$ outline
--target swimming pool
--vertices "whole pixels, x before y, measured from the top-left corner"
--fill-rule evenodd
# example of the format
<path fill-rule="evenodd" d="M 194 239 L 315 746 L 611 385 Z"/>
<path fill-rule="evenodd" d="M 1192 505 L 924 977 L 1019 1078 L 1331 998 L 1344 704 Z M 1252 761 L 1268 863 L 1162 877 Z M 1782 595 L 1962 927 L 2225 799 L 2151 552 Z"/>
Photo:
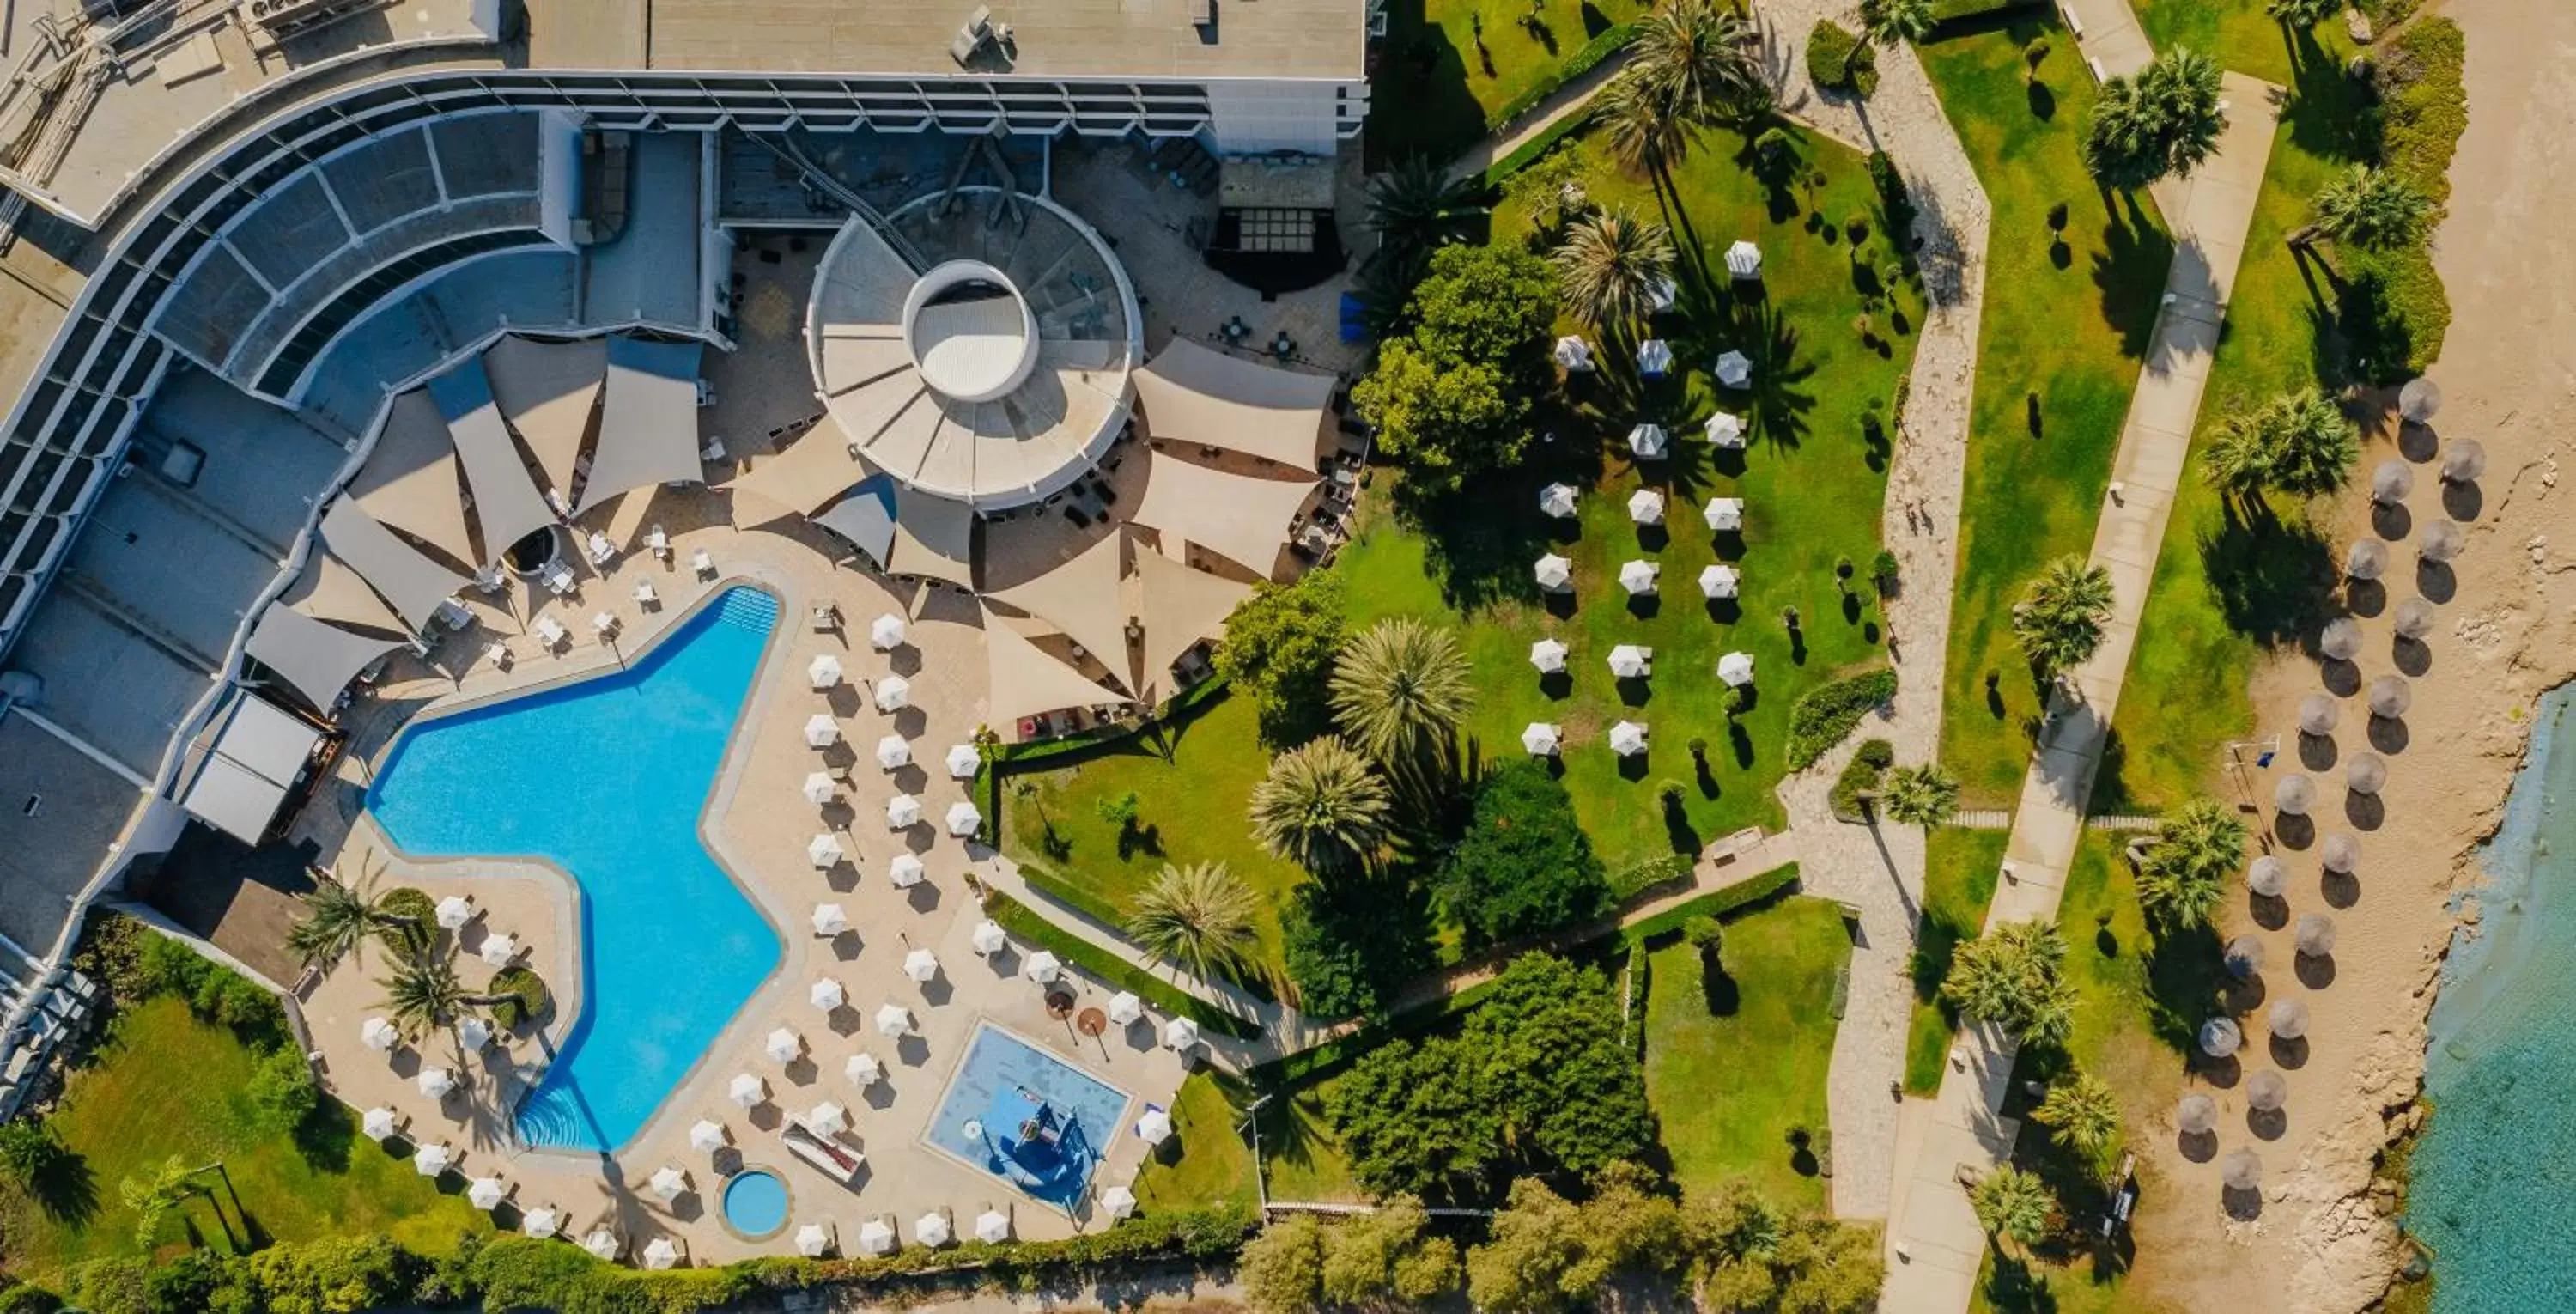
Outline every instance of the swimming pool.
<path fill-rule="evenodd" d="M 784 1180 L 765 1169 L 746 1169 L 727 1179 L 721 1197 L 724 1219 L 733 1229 L 749 1239 L 763 1239 L 783 1229 L 788 1219 L 788 1192 Z"/>
<path fill-rule="evenodd" d="M 928 1143 L 1018 1187 L 1034 1198 L 1067 1207 L 1081 1198 L 1098 1159 L 1123 1131 L 1129 1095 L 999 1027 L 981 1023 L 924 1136 Z"/>
<path fill-rule="evenodd" d="M 544 1078 L 516 1113 L 519 1134 L 528 1144 L 612 1150 L 629 1141 L 782 959 L 778 934 L 703 846 L 696 828 L 779 611 L 775 599 L 757 589 L 737 586 L 708 603 L 627 669 L 421 723 L 402 734 L 369 790 L 368 807 L 392 843 L 412 856 L 525 856 L 551 861 L 579 885 L 581 961 L 586 965 L 579 1012 Z"/>

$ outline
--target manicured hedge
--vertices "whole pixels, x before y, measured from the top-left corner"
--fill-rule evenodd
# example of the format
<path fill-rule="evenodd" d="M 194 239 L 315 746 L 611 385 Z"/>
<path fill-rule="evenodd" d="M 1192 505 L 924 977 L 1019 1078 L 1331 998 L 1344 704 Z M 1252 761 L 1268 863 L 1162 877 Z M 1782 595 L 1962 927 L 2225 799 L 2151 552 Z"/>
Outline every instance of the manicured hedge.
<path fill-rule="evenodd" d="M 1482 176 L 1484 187 L 1495 188 L 1514 175 L 1538 161 L 1567 138 L 1589 125 L 1595 106 L 1588 104 L 1583 108 L 1566 115 L 1489 166 Z"/>
<path fill-rule="evenodd" d="M 1262 1030 L 1257 1022 L 1241 1018 L 1196 997 L 1073 934 L 1006 895 L 994 891 L 986 900 L 985 913 L 1016 937 L 1053 952 L 1070 965 L 1119 988 L 1134 993 L 1163 1011 L 1191 1018 L 1205 1028 L 1242 1039 L 1257 1039 Z"/>
<path fill-rule="evenodd" d="M 1623 905 L 1654 889 L 1690 877 L 1695 861 L 1695 854 L 1663 853 L 1638 860 L 1609 873 L 1609 882 L 1614 903 Z"/>
<path fill-rule="evenodd" d="M 1947 22 L 2038 5 L 2043 0 L 1935 0 L 1933 11 L 1935 22 Z"/>
<path fill-rule="evenodd" d="M 1626 927 L 1622 933 L 1631 944 L 1640 944 L 1681 932 L 1684 923 L 1696 917 L 1723 918 L 1764 903 L 1782 894 L 1797 883 L 1800 866 L 1793 861 L 1687 902 Z"/>
<path fill-rule="evenodd" d="M 1819 87 L 1830 89 L 1852 89 L 1865 96 L 1875 91 L 1877 81 L 1875 54 L 1857 34 L 1829 20 L 1819 19 L 1810 31 L 1805 56 L 1809 78 Z"/>
<path fill-rule="evenodd" d="M 2464 82 L 2465 38 L 2457 24 L 2446 18 L 2433 18 L 2407 27 L 2390 40 L 2382 58 L 2381 162 L 2440 204 L 2449 197 L 2448 168 L 2467 123 L 2468 110 Z"/>
<path fill-rule="evenodd" d="M 1897 674 L 1890 668 L 1880 668 L 1824 685 L 1801 696 L 1793 708 L 1786 760 L 1790 770 L 1804 770 L 1842 741 L 1856 727 L 1867 712 L 1892 698 L 1897 688 Z"/>
<path fill-rule="evenodd" d="M 1873 738 L 1864 742 L 1838 778 L 1829 795 L 1829 810 L 1836 819 L 1852 823 L 1866 822 L 1861 807 L 1861 797 L 1876 790 L 1894 759 L 1892 745 L 1886 740 Z"/>

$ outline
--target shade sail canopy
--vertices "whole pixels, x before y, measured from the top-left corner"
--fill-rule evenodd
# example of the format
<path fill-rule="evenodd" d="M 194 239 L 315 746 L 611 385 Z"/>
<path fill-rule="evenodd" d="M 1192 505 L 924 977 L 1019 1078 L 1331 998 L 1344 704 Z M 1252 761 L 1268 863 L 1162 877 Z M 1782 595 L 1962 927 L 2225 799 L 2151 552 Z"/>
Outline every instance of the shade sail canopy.
<path fill-rule="evenodd" d="M 862 481 L 840 500 L 812 520 L 835 534 L 882 567 L 890 554 L 895 534 L 895 508 L 891 480 L 880 475 Z"/>
<path fill-rule="evenodd" d="M 437 405 L 424 390 L 414 389 L 391 398 L 369 456 L 349 485 L 346 493 L 376 518 L 463 564 L 478 561 L 468 526 L 455 450 Z"/>
<path fill-rule="evenodd" d="M 431 381 L 427 389 L 445 422 L 466 476 L 483 545 L 481 555 L 468 559 L 481 566 L 495 560 L 522 537 L 556 522 L 556 517 L 537 487 L 495 403 L 478 357 Z"/>
<path fill-rule="evenodd" d="M 264 611 L 244 650 L 282 678 L 318 710 L 330 710 L 349 683 L 370 664 L 401 645 L 400 640 L 360 634 L 305 616 L 289 607 L 273 605 Z"/>
<path fill-rule="evenodd" d="M 415 631 L 427 629 L 442 604 L 470 582 L 396 536 L 355 501 L 344 498 L 335 503 L 320 524 L 323 539 L 330 552 L 355 570 Z"/>
<path fill-rule="evenodd" d="M 1135 522 L 1216 552 L 1266 578 L 1271 576 L 1291 525 L 1314 487 L 1314 479 L 1270 480 L 1231 474 L 1161 454 L 1153 462 L 1145 494 L 1135 514 Z"/>
<path fill-rule="evenodd" d="M 1054 625 L 1087 652 L 1125 686 L 1134 687 L 1135 677 L 1129 668 L 1126 632 L 1127 613 L 1122 594 L 1124 533 L 1112 532 L 1073 558 L 1032 579 L 986 595 Z"/>
<path fill-rule="evenodd" d="M 885 569 L 890 573 L 940 579 L 971 591 L 977 585 L 974 558 L 974 512 L 967 503 L 919 493 L 898 484 L 893 493 L 896 516 L 895 533 Z"/>
<path fill-rule="evenodd" d="M 736 494 L 748 494 L 778 509 L 809 516 L 854 485 L 876 473 L 854 454 L 846 432 L 827 414 L 809 430 L 785 448 L 758 463 L 751 472 L 727 485 Z M 740 517 L 746 523 L 758 523 L 755 512 Z"/>
<path fill-rule="evenodd" d="M 666 482 L 696 481 L 702 478 L 697 409 L 700 342 L 656 342 L 619 336 L 607 340 L 600 430 L 592 465 L 574 513 L 581 514 L 626 491 Z"/>
<path fill-rule="evenodd" d="M 392 635 L 404 633 L 406 627 L 396 614 L 353 569 L 319 548 L 311 552 L 302 570 L 278 602 L 311 619 Z"/>
<path fill-rule="evenodd" d="M 535 459 L 549 486 L 569 499 L 573 492 L 575 475 L 601 389 L 605 365 L 605 345 L 598 339 L 552 343 L 505 334 L 482 354 L 489 386 L 502 414 Z"/>
<path fill-rule="evenodd" d="M 1155 438 L 1225 448 L 1310 471 L 1315 463 L 1336 378 L 1290 371 L 1227 355 L 1178 335 L 1149 364 L 1133 375 L 1147 431 Z"/>
<path fill-rule="evenodd" d="M 1171 666 L 1199 640 L 1221 637 L 1233 609 L 1253 591 L 1250 586 L 1189 567 L 1161 553 L 1140 548 L 1134 554 L 1135 575 L 1140 587 L 1144 628 L 1142 693 L 1151 698 L 1170 683 Z"/>
<path fill-rule="evenodd" d="M 988 608 L 984 612 L 989 684 L 989 718 L 997 724 L 1008 724 L 1027 717 L 1073 707 L 1086 707 L 1123 700 L 1124 696 L 1095 684 L 1040 649 Z"/>

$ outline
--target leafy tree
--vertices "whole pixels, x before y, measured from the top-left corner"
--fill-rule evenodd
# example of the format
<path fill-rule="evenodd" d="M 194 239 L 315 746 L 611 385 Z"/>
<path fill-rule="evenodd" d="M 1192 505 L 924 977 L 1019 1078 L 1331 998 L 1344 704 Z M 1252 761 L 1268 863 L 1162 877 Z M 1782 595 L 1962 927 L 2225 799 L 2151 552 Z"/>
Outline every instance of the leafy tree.
<path fill-rule="evenodd" d="M 1629 49 L 1627 79 L 1667 118 L 1687 129 L 1750 121 L 1772 108 L 1776 96 L 1759 56 L 1760 33 L 1743 13 L 1732 9 L 1721 10 L 1708 0 L 1673 0 L 1649 13 Z M 1663 158 L 1678 162 L 1683 151 L 1674 149 Z M 1686 137 L 1677 139 L 1686 150 Z"/>
<path fill-rule="evenodd" d="M 394 902 L 392 895 L 376 895 L 376 873 L 366 873 L 351 885 L 329 876 L 317 880 L 314 888 L 299 897 L 302 913 L 287 934 L 287 945 L 305 966 L 327 971 L 344 958 L 361 957 L 365 941 L 373 936 L 395 942 L 417 936 L 424 928 L 422 919 Z"/>
<path fill-rule="evenodd" d="M 1327 1097 L 1326 1112 L 1360 1182 L 1373 1192 L 1448 1195 L 1455 1186 L 1472 1189 L 1500 1167 L 1505 1151 L 1500 1117 L 1463 1041 L 1450 1036 L 1418 1042 L 1396 1040 L 1363 1054 Z"/>
<path fill-rule="evenodd" d="M 2113 605 L 2113 589 L 2108 571 L 2071 554 L 2052 559 L 2030 585 L 2012 614 L 2012 626 L 2020 646 L 2035 669 L 2052 678 L 2085 662 L 2098 647 Z"/>
<path fill-rule="evenodd" d="M 2077 1071 L 2051 1085 L 2041 1104 L 2032 1113 L 2033 1118 L 2052 1129 L 2052 1140 L 2059 1146 L 2072 1149 L 2097 1162 L 2119 1133 L 2122 1117 L 2118 1095 L 2108 1083 L 2089 1073 Z"/>
<path fill-rule="evenodd" d="M 320 1092 L 304 1055 L 292 1046 L 277 1049 L 260 1061 L 244 1089 L 263 1126 L 279 1135 L 292 1136 L 319 1107 Z"/>
<path fill-rule="evenodd" d="M 1885 1254 L 1876 1229 L 1844 1224 L 1827 1217 L 1803 1217 L 1789 1232 L 1780 1250 L 1776 1270 L 1781 1276 L 1777 1308 L 1781 1314 L 1867 1314 L 1877 1308 L 1885 1276 Z"/>
<path fill-rule="evenodd" d="M 1378 448 L 1407 469 L 1409 489 L 1428 496 L 1453 491 L 1469 478 L 1516 464 L 1529 440 L 1527 419 L 1534 401 L 1553 382 L 1544 342 L 1557 310 L 1553 275 L 1543 259 L 1515 245 L 1445 247 L 1432 254 L 1429 274 L 1415 287 L 1406 308 L 1411 331 L 1382 345 L 1376 366 L 1352 388 L 1353 403 L 1378 432 Z"/>
<path fill-rule="evenodd" d="M 1347 870 L 1375 854 L 1385 844 L 1391 815 L 1391 794 L 1385 781 L 1365 758 L 1335 736 L 1321 737 L 1274 757 L 1265 778 L 1253 788 L 1249 804 L 1253 832 L 1271 852 L 1318 873 Z"/>
<path fill-rule="evenodd" d="M 1980 1225 L 1993 1238 L 2008 1239 L 2025 1246 L 2033 1245 L 2046 1233 L 2050 1219 L 2057 1210 L 2057 1201 L 2038 1176 L 2007 1163 L 1994 1169 L 1979 1180 L 1970 1193 L 1971 1206 Z"/>
<path fill-rule="evenodd" d="M 172 1155 L 142 1178 L 126 1177 L 119 1182 L 120 1202 L 136 1216 L 134 1237 L 136 1248 L 148 1254 L 157 1247 L 157 1238 L 168 1215 L 189 1199 L 202 1193 L 204 1189 L 193 1182 L 195 1171 L 180 1156 Z"/>
<path fill-rule="evenodd" d="M 1702 1308 L 1725 1310 L 1766 1308 L 1777 1295 L 1778 1279 L 1772 1266 L 1787 1240 L 1789 1221 L 1780 1210 L 1741 1179 L 1728 1179 L 1715 1192 L 1687 1199 L 1682 1214 L 1683 1249 L 1702 1297 Z"/>
<path fill-rule="evenodd" d="M 2226 121 L 2220 108 L 2221 70 L 2214 60 L 2192 51 L 2177 48 L 2158 57 L 2149 67 L 2132 76 L 2112 78 L 2102 86 L 2081 150 L 2087 169 L 2101 186 L 2130 190 L 2141 189 L 2167 176 L 2187 176 L 2214 153 Z"/>
<path fill-rule="evenodd" d="M 2320 189 L 2311 202 L 2311 221 L 2291 235 L 2291 244 L 2305 246 L 2320 235 L 2367 250 L 2380 250 L 2416 242 L 2432 219 L 2435 208 L 2433 200 L 2396 172 L 2357 163 Z"/>
<path fill-rule="evenodd" d="M 2341 13 L 2348 0 L 2266 0 L 2265 12 L 2277 22 L 2301 31 L 2312 28 L 2331 19 Z"/>
<path fill-rule="evenodd" d="M 1383 1202 L 1375 1212 L 1351 1218 L 1325 1232 L 1320 1288 L 1324 1299 L 1338 1306 L 1377 1310 L 1418 1307 L 1456 1290 L 1462 1273 L 1457 1243 L 1430 1231 L 1430 1216 L 1418 1198 L 1400 1194 Z"/>
<path fill-rule="evenodd" d="M 2167 928 L 2205 925 L 2221 903 L 2250 835 L 2247 825 L 2233 810 L 2211 799 L 2193 799 L 2167 817 L 2139 863 L 2136 884 L 2139 901 L 2148 915 Z"/>
<path fill-rule="evenodd" d="M 1355 747 L 1384 766 L 1415 761 L 1450 734 L 1473 706 L 1474 695 L 1470 669 L 1453 632 L 1408 616 L 1382 620 L 1345 643 L 1329 681 L 1329 700 L 1338 722 Z"/>
<path fill-rule="evenodd" d="M 1495 770 L 1478 786 L 1471 825 L 1441 868 L 1438 885 L 1471 945 L 1479 947 L 1576 925 L 1600 915 L 1611 902 L 1606 873 L 1577 820 L 1568 793 L 1548 770 L 1522 759 Z"/>
<path fill-rule="evenodd" d="M 1664 1189 L 1653 1172 L 1633 1161 L 1621 1160 L 1606 1164 L 1591 1180 L 1591 1195 L 1581 1206 L 1585 1240 L 1583 1259 L 1566 1274 L 1566 1292 L 1588 1299 L 1605 1290 L 1620 1274 L 1645 1269 L 1667 1269 L 1681 1262 L 1684 1232 L 1680 1206 Z"/>
<path fill-rule="evenodd" d="M 2222 421 L 2207 449 L 2203 471 L 2215 486 L 2241 497 L 2250 497 L 2264 488 L 2300 498 L 2332 493 L 2346 482 L 2359 459 L 2360 429 L 2334 402 L 2312 387 L 2278 395 L 2257 407 L 2233 409 Z"/>
<path fill-rule="evenodd" d="M 1863 33 L 1869 42 L 1890 50 L 1899 45 L 1920 42 L 1930 34 L 1936 20 L 1932 0 L 1860 0 L 1859 13 Z M 1852 64 L 1863 44 L 1855 42 L 1853 54 L 1846 57 L 1844 77 L 1848 83 L 1852 75 Z"/>
<path fill-rule="evenodd" d="M 1899 767 L 1891 772 L 1879 799 L 1880 806 L 1892 820 L 1928 830 L 1947 824 L 1957 813 L 1960 794 L 1959 782 L 1935 762 L 1922 765 Z"/>
<path fill-rule="evenodd" d="M 1261 1314 L 1308 1314 L 1321 1308 L 1324 1255 L 1324 1226 L 1313 1214 L 1290 1214 L 1267 1225 L 1242 1248 L 1236 1272 L 1248 1304 Z"/>
<path fill-rule="evenodd" d="M 1164 864 L 1152 885 L 1140 895 L 1124 929 L 1145 953 L 1205 981 L 1220 976 L 1241 977 L 1259 940 L 1255 922 L 1259 901 L 1250 887 L 1219 863 Z"/>
<path fill-rule="evenodd" d="M 434 1030 L 450 1026 L 467 1009 L 489 1007 L 507 1001 L 512 996 L 469 992 L 455 974 L 451 956 L 425 954 L 400 964 L 391 975 L 377 983 L 386 992 L 379 1005 L 403 1036 L 414 1041 Z"/>
<path fill-rule="evenodd" d="M 1433 250 L 1464 238 L 1466 224 L 1478 211 L 1473 180 L 1451 177 L 1445 168 L 1428 156 L 1414 154 L 1377 176 L 1368 184 L 1365 222 L 1380 240 L 1376 259 L 1391 264 L 1404 278 L 1418 277 Z"/>
<path fill-rule="evenodd" d="M 1432 966 L 1428 945 L 1406 879 L 1392 875 L 1378 879 L 1342 878 L 1305 883 L 1297 888 L 1283 920 L 1282 945 L 1285 966 L 1298 991 L 1300 1008 L 1313 1018 L 1376 1017 L 1399 986 Z"/>
<path fill-rule="evenodd" d="M 1967 1019 L 2002 1024 L 2027 1044 L 2060 1045 L 2073 1025 L 2073 987 L 2062 978 L 2062 964 L 2068 946 L 2054 921 L 2012 921 L 1956 947 L 1949 972 L 1941 986 L 1941 995 Z"/>
<path fill-rule="evenodd" d="M 1568 1291 L 1569 1276 L 1584 1257 L 1587 1239 L 1581 1210 L 1536 1178 L 1522 1178 L 1511 1185 L 1507 1206 L 1494 1217 L 1488 1243 L 1470 1250 L 1466 1264 L 1469 1298 L 1476 1308 L 1518 1314 L 1540 1314 L 1565 1309 L 1590 1294 L 1588 1290 Z"/>
<path fill-rule="evenodd" d="M 1577 314 L 1603 331 L 1615 331 L 1645 319 L 1651 311 L 1655 290 L 1669 278 L 1675 252 L 1669 232 L 1663 225 L 1642 221 L 1624 208 L 1589 215 L 1574 223 L 1552 257 L 1563 295 Z"/>
<path fill-rule="evenodd" d="M 1289 748 L 1327 729 L 1326 683 L 1345 636 L 1345 596 L 1339 573 L 1315 570 L 1289 585 L 1265 582 L 1236 606 L 1226 621 L 1224 640 L 1215 650 L 1212 666 L 1234 691 L 1255 699 L 1263 738 L 1274 746 Z"/>

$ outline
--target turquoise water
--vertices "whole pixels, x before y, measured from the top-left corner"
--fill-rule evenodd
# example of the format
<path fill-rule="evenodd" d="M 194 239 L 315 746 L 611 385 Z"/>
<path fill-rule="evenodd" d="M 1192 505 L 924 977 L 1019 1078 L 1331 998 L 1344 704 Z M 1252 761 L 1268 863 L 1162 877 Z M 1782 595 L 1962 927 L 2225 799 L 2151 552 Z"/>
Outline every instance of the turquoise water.
<path fill-rule="evenodd" d="M 703 608 L 628 669 L 419 724 L 401 736 L 370 790 L 368 806 L 395 846 L 418 857 L 492 855 L 548 859 L 580 885 L 581 1008 L 543 1080 L 517 1111 L 518 1134 L 529 1144 L 612 1150 L 630 1140 L 779 962 L 783 948 L 775 931 L 703 847 L 696 828 L 779 611 L 774 598 L 753 588 L 734 588 Z"/>
<path fill-rule="evenodd" d="M 2576 1309 L 2576 1100 L 2576 905 L 2567 855 L 2576 855 L 2576 729 L 2570 720 L 2571 688 L 2561 687 L 2541 700 L 2525 765 L 2513 786 L 2502 826 L 2482 854 L 2491 883 L 2477 893 L 2481 919 L 2476 938 L 2457 938 L 2431 1022 L 2426 1084 L 2436 1111 L 2414 1156 L 2407 1223 L 2435 1252 L 2437 1314 Z"/>
<path fill-rule="evenodd" d="M 1115 1137 L 1126 1133 L 1123 1121 L 1129 1096 L 1066 1062 L 987 1023 L 978 1030 L 925 1134 L 933 1143 L 1042 1200 L 1066 1206 L 1080 1199 L 1098 1159 Z"/>
<path fill-rule="evenodd" d="M 782 1229 L 787 1221 L 788 1195 L 784 1181 L 767 1170 L 741 1171 L 726 1181 L 721 1200 L 725 1219 L 735 1230 L 755 1239 L 768 1236 Z"/>

